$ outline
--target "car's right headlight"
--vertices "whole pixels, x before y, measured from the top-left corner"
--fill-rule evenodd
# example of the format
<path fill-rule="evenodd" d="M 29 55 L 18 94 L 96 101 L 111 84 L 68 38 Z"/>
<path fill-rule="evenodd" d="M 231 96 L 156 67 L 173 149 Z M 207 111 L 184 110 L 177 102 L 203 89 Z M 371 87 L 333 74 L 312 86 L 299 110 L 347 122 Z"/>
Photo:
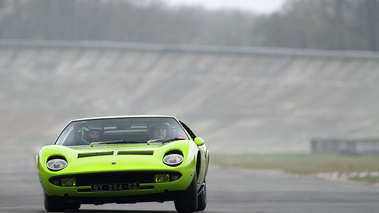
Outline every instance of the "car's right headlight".
<path fill-rule="evenodd" d="M 67 163 L 68 164 L 66 160 L 61 158 L 51 158 L 47 161 L 46 165 L 49 170 L 54 171 L 59 171 L 67 167 Z"/>

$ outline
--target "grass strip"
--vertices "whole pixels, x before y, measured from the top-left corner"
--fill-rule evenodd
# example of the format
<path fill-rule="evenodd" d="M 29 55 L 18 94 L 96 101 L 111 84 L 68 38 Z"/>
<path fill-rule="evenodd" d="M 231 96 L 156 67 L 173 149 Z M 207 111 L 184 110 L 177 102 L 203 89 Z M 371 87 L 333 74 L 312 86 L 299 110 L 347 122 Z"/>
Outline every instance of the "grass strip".
<path fill-rule="evenodd" d="M 379 171 L 379 155 L 365 155 L 353 156 L 332 154 L 328 155 L 314 154 L 281 153 L 280 153 L 276 154 L 252 154 L 230 155 L 212 155 L 212 163 L 221 166 L 225 166 L 238 167 L 250 169 L 257 169 L 278 170 L 290 173 L 302 175 L 312 175 L 320 173 L 335 172 L 343 173 L 362 172 L 374 172 Z M 379 183 L 379 178 L 375 177 L 351 177 L 350 180 L 361 181 L 371 183 Z"/>

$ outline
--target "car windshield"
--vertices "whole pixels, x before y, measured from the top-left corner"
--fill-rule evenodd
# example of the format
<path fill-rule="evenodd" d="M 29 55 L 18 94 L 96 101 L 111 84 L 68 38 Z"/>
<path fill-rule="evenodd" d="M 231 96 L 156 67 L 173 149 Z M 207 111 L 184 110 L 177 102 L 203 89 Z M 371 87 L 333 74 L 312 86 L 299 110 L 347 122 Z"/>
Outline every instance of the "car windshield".
<path fill-rule="evenodd" d="M 67 126 L 60 135 L 55 143 L 57 145 L 72 146 L 89 145 L 94 142 L 99 143 L 104 142 L 104 144 L 114 144 L 113 141 L 121 141 L 125 144 L 136 143 L 146 143 L 151 140 L 170 139 L 174 138 L 181 139 L 188 139 L 188 135 L 176 119 L 172 117 L 136 117 L 132 118 L 117 118 L 97 119 L 74 121 Z"/>

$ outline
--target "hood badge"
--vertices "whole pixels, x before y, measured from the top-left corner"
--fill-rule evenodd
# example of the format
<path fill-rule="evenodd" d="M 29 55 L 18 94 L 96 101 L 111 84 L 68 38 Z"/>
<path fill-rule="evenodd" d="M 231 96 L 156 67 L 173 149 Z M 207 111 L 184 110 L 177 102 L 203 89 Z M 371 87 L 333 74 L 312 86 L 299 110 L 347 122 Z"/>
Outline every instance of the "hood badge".
<path fill-rule="evenodd" d="M 115 165 L 116 165 L 116 162 L 113 162 L 110 164 Z"/>

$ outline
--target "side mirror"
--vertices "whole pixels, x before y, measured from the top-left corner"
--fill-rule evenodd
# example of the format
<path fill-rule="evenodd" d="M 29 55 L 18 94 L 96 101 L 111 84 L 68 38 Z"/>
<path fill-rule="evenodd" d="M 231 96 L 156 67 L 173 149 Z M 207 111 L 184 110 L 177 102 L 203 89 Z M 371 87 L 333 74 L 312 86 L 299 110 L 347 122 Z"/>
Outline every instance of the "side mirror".
<path fill-rule="evenodd" d="M 202 138 L 198 137 L 196 137 L 194 141 L 197 146 L 201 146 L 204 145 L 204 140 Z"/>

